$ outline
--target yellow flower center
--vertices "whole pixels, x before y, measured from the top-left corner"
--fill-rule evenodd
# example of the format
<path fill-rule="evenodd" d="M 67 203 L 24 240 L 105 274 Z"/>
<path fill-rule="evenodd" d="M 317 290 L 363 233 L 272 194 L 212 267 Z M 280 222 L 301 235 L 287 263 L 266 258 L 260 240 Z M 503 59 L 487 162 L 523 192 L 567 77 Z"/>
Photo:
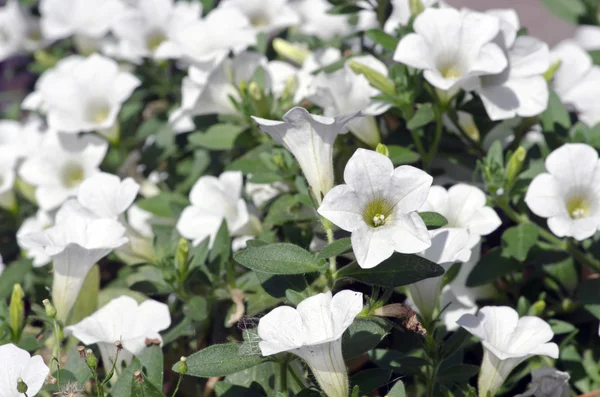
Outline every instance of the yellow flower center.
<path fill-rule="evenodd" d="M 459 68 L 455 65 L 447 65 L 449 66 L 444 66 L 440 68 L 440 72 L 444 78 L 451 79 L 461 78 L 462 74 Z"/>
<path fill-rule="evenodd" d="M 365 206 L 363 210 L 363 219 L 369 226 L 374 227 L 379 227 L 384 225 L 390 221 L 393 209 L 393 205 L 384 199 L 374 199 Z"/>
<path fill-rule="evenodd" d="M 100 124 L 107 120 L 110 114 L 110 108 L 108 104 L 102 103 L 96 103 L 89 106 L 87 116 L 89 121 L 95 124 Z"/>
<path fill-rule="evenodd" d="M 255 15 L 250 18 L 250 20 L 251 24 L 255 27 L 261 27 L 268 26 L 269 22 L 268 18 L 264 15 Z"/>
<path fill-rule="evenodd" d="M 590 213 L 590 204 L 587 198 L 583 196 L 574 196 L 568 200 L 567 205 L 567 209 L 569 216 L 573 219 L 579 219 L 588 216 Z"/>
<path fill-rule="evenodd" d="M 146 44 L 148 49 L 153 52 L 157 50 L 160 45 L 166 40 L 166 36 L 161 32 L 157 31 L 149 34 L 146 39 Z"/>
<path fill-rule="evenodd" d="M 69 163 L 63 168 L 62 177 L 63 184 L 68 188 L 72 188 L 80 185 L 84 178 L 84 171 L 82 167 L 78 164 L 73 163 Z"/>
<path fill-rule="evenodd" d="M 40 30 L 30 30 L 27 35 L 28 39 L 35 42 L 38 42 L 42 40 L 42 35 Z"/>

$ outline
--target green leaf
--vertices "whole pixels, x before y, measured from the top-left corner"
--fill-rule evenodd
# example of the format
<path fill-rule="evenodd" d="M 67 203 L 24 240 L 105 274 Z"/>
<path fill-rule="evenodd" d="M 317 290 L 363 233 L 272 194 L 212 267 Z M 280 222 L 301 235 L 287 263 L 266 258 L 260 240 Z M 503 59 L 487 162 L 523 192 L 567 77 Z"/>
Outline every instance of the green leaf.
<path fill-rule="evenodd" d="M 68 353 L 66 363 L 63 368 L 73 374 L 79 384 L 82 385 L 89 379 L 91 378 L 91 372 L 84 363 L 84 359 L 81 358 L 78 351 L 74 348 L 71 348 Z"/>
<path fill-rule="evenodd" d="M 215 384 L 215 395 L 218 397 L 264 397 L 264 394 L 253 388 L 236 385 L 226 381 L 220 381 Z"/>
<path fill-rule="evenodd" d="M 554 90 L 551 89 L 549 101 L 546 111 L 540 116 L 543 129 L 543 131 L 555 131 L 555 123 L 567 129 L 571 128 L 571 121 L 569 113 Z M 565 0 L 556 0 L 562 2 Z"/>
<path fill-rule="evenodd" d="M 153 214 L 159 217 L 170 218 L 175 217 L 176 213 L 174 210 L 178 207 L 182 209 L 190 203 L 184 195 L 168 192 L 163 192 L 155 196 L 138 200 L 136 203 L 140 208 Z"/>
<path fill-rule="evenodd" d="M 446 368 L 439 373 L 437 377 L 437 382 L 445 384 L 449 384 L 467 382 L 473 377 L 477 375 L 479 372 L 480 367 L 479 366 L 464 364 L 454 365 Z"/>
<path fill-rule="evenodd" d="M 206 319 L 208 315 L 208 304 L 206 298 L 199 296 L 193 296 L 189 301 L 183 308 L 184 314 L 192 320 L 195 321 L 202 321 Z"/>
<path fill-rule="evenodd" d="M 586 10 L 585 6 L 583 2 L 579 0 L 542 0 L 542 3 L 555 15 L 572 24 L 578 24 L 579 18 L 585 14 Z"/>
<path fill-rule="evenodd" d="M 567 322 L 555 319 L 551 319 L 548 321 L 552 328 L 552 331 L 556 334 L 565 334 L 570 333 L 576 329 L 575 326 Z"/>
<path fill-rule="evenodd" d="M 362 8 L 357 6 L 353 4 L 344 4 L 333 7 L 326 12 L 329 14 L 337 15 L 342 14 L 351 14 L 356 13 L 363 10 L 362 9 Z"/>
<path fill-rule="evenodd" d="M 26 275 L 31 271 L 32 267 L 32 262 L 30 259 L 26 259 L 22 258 L 9 264 L 0 276 L 0 299 L 3 299 L 7 297 L 12 293 L 13 285 L 18 283 L 22 283 Z"/>
<path fill-rule="evenodd" d="M 489 283 L 501 277 L 516 271 L 522 270 L 523 266 L 520 262 L 513 258 L 508 258 L 502 255 L 502 250 L 498 247 L 494 247 L 484 256 L 479 261 L 468 276 L 466 285 L 469 287 L 475 287 Z"/>
<path fill-rule="evenodd" d="M 267 359 L 258 355 L 251 355 L 247 353 L 240 354 L 240 345 L 231 343 L 229 344 L 218 344 L 210 346 L 187 357 L 188 371 L 186 375 L 200 377 L 204 378 L 226 376 L 252 367 L 266 361 Z M 172 367 L 173 371 L 177 372 L 177 363 Z"/>
<path fill-rule="evenodd" d="M 304 292 L 308 287 L 308 283 L 303 275 L 276 275 L 255 271 L 256 276 L 261 284 L 262 288 L 270 295 L 277 298 L 283 298 L 287 296 L 287 292 L 291 290 L 300 293 Z"/>
<path fill-rule="evenodd" d="M 376 347 L 387 334 L 391 327 L 387 321 L 381 318 L 363 319 L 354 319 L 352 324 L 344 334 L 342 339 L 343 347 L 342 351 L 345 361 L 357 357 L 366 352 Z"/>
<path fill-rule="evenodd" d="M 209 261 L 212 262 L 219 258 L 221 263 L 226 262 L 229 258 L 231 254 L 231 239 L 228 228 L 227 221 L 224 219 L 215 237 L 211 248 L 209 254 Z"/>
<path fill-rule="evenodd" d="M 317 259 L 328 259 L 328 258 L 341 255 L 352 250 L 351 238 L 343 238 L 338 240 L 337 240 L 328 245 L 317 255 Z"/>
<path fill-rule="evenodd" d="M 416 255 L 410 255 L 395 253 L 390 258 L 384 261 L 375 267 L 370 269 L 363 269 L 355 262 L 343 268 L 336 273 L 337 278 L 350 278 L 362 282 L 366 284 L 387 287 L 396 287 L 411 284 L 428 278 L 440 276 L 444 275 L 444 269 L 438 265 L 426 259 Z"/>
<path fill-rule="evenodd" d="M 366 395 L 378 388 L 388 383 L 392 375 L 392 371 L 387 369 L 377 368 L 373 368 L 362 371 L 357 374 L 352 376 L 350 380 L 351 387 L 359 387 L 361 395 Z"/>
<path fill-rule="evenodd" d="M 141 369 L 140 361 L 135 357 L 132 362 L 121 372 L 115 384 L 111 389 L 109 396 L 112 397 L 131 397 L 132 386 L 133 382 L 134 372 Z"/>
<path fill-rule="evenodd" d="M 396 383 L 388 393 L 385 397 L 406 397 L 406 393 L 403 382 L 401 381 L 397 381 Z"/>
<path fill-rule="evenodd" d="M 201 147 L 213 150 L 231 150 L 234 146 L 237 138 L 245 129 L 245 127 L 231 124 L 217 124 L 212 126 L 205 132 L 197 132 L 189 135 L 188 138 L 190 144 L 194 147 Z"/>
<path fill-rule="evenodd" d="M 432 104 L 427 103 L 418 107 L 417 111 L 411 120 L 407 124 L 407 128 L 411 130 L 415 130 L 423 127 L 430 123 L 435 119 L 435 115 Z"/>
<path fill-rule="evenodd" d="M 250 269 L 270 274 L 301 274 L 314 272 L 318 272 L 322 267 L 316 257 L 309 252 L 296 245 L 288 243 L 279 243 L 255 247 L 249 247 L 244 250 L 238 252 L 234 255 L 234 259 L 242 265 Z"/>
<path fill-rule="evenodd" d="M 389 157 L 393 164 L 396 166 L 407 164 L 412 164 L 420 160 L 420 155 L 417 153 L 407 148 L 401 146 L 395 145 L 388 145 Z"/>
<path fill-rule="evenodd" d="M 434 212 L 420 212 L 419 215 L 423 220 L 425 224 L 429 230 L 437 229 L 447 225 L 448 221 L 444 216 L 438 213 Z"/>
<path fill-rule="evenodd" d="M 130 397 L 164 397 L 163 393 L 151 382 L 145 379 L 141 382 L 133 381 L 131 387 L 131 392 Z"/>
<path fill-rule="evenodd" d="M 162 350 L 160 346 L 153 345 L 145 348 L 143 351 L 136 356 L 140 361 L 145 374 L 146 382 L 152 382 L 158 389 L 162 389 L 163 381 L 163 369 L 164 359 Z"/>
<path fill-rule="evenodd" d="M 276 199 L 269 208 L 269 211 L 263 222 L 265 228 L 271 228 L 274 226 L 280 226 L 288 222 L 296 222 L 309 221 L 315 219 L 314 210 L 309 210 L 303 205 L 302 196 L 286 194 Z"/>
<path fill-rule="evenodd" d="M 371 29 L 366 32 L 366 36 L 378 44 L 379 44 L 384 48 L 390 50 L 395 50 L 398 44 L 399 40 L 395 37 L 390 35 L 379 29 Z"/>
<path fill-rule="evenodd" d="M 525 223 L 506 229 L 502 235 L 502 255 L 512 257 L 522 262 L 526 259 L 529 251 L 536 243 L 538 239 L 539 233 L 538 227 L 532 224 Z"/>

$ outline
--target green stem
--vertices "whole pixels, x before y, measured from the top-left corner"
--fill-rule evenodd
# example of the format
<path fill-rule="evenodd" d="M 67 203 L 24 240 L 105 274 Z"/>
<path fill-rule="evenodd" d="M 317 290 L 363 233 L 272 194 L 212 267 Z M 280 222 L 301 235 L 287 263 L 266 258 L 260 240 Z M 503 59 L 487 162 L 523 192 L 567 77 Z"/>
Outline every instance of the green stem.
<path fill-rule="evenodd" d="M 56 361 L 57 367 L 57 381 L 58 389 L 60 390 L 61 385 L 60 374 L 60 368 L 61 348 L 60 331 L 60 327 L 56 319 L 53 319 L 53 323 L 54 333 L 56 341 L 55 349 L 54 353 Z"/>
<path fill-rule="evenodd" d="M 183 374 L 180 373 L 179 376 L 176 386 L 176 387 L 172 395 L 172 397 L 175 397 L 178 392 L 179 388 L 183 378 Z"/>
<path fill-rule="evenodd" d="M 591 256 L 579 250 L 571 240 L 567 244 L 567 250 L 574 256 L 575 260 L 595 270 L 596 271 L 600 271 L 600 261 L 596 260 Z"/>
<path fill-rule="evenodd" d="M 288 363 L 287 358 L 286 360 L 280 363 L 280 392 L 286 396 L 287 396 L 287 379 L 288 367 Z"/>
<path fill-rule="evenodd" d="M 114 361 L 113 359 L 113 364 L 109 372 L 101 384 L 101 386 L 104 386 L 113 376 L 118 362 L 119 350 L 118 348 L 117 351 Z"/>
<path fill-rule="evenodd" d="M 385 24 L 386 18 L 386 12 L 388 0 L 377 0 L 377 16 L 380 27 L 383 28 Z"/>
<path fill-rule="evenodd" d="M 426 156 L 424 163 L 425 169 L 428 170 L 433 160 L 437 155 L 443 131 L 443 116 L 444 110 L 438 106 L 434 110 L 436 122 L 436 128 L 434 138 L 428 154 Z"/>
<path fill-rule="evenodd" d="M 291 373 L 293 379 L 298 386 L 302 389 L 303 389 L 306 387 L 292 366 L 289 366 L 289 373 Z"/>
<path fill-rule="evenodd" d="M 427 154 L 425 150 L 422 142 L 416 130 L 409 130 L 416 148 L 422 160 L 424 161 L 427 156 Z"/>

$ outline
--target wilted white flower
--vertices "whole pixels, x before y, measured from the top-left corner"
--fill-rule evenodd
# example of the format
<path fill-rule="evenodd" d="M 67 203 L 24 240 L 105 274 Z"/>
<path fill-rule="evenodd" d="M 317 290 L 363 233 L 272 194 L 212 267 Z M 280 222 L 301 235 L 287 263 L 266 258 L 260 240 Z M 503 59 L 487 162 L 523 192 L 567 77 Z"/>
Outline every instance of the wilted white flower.
<path fill-rule="evenodd" d="M 219 7 L 231 7 L 240 10 L 247 18 L 257 32 L 263 32 L 269 34 L 275 34 L 284 29 L 299 24 L 300 18 L 288 0 L 224 0 L 219 3 Z"/>
<path fill-rule="evenodd" d="M 539 397 L 570 397 L 570 390 L 569 383 L 570 375 L 566 372 L 559 371 L 552 367 L 543 367 L 531 372 L 532 380 L 528 389 L 525 393 L 514 396 L 517 397 L 526 397 L 530 396 Z"/>
<path fill-rule="evenodd" d="M 380 91 L 372 87 L 364 75 L 356 74 L 347 63 L 345 67 L 330 74 L 320 73 L 312 82 L 314 94 L 309 99 L 324 109 L 324 115 L 331 117 L 342 114 L 361 112 L 366 116 L 349 122 L 349 130 L 360 139 L 372 147 L 376 146 L 381 141 L 378 127 L 374 116 L 384 113 L 392 105 L 381 101 L 372 100 L 371 98 L 381 95 Z M 350 58 L 351 60 L 368 67 L 387 77 L 388 73 L 387 66 L 371 55 Z"/>
<path fill-rule="evenodd" d="M 42 356 L 38 355 L 31 357 L 29 353 L 25 350 L 21 349 L 13 344 L 7 344 L 0 347 L 0 389 L 2 392 L 2 397 L 21 397 L 25 395 L 17 390 L 17 384 L 19 379 L 28 386 L 27 395 L 32 397 L 38 394 L 41 389 L 50 370 L 44 362 Z"/>
<path fill-rule="evenodd" d="M 44 43 L 40 31 L 39 21 L 30 14 L 30 12 L 20 5 L 18 0 L 8 0 L 4 6 L 0 10 L 0 61 L 23 52 L 31 52 L 41 47 Z"/>
<path fill-rule="evenodd" d="M 313 115 L 303 108 L 299 107 L 294 107 L 283 116 L 283 121 L 276 121 L 253 117 L 263 131 L 267 132 L 272 138 L 291 152 L 298 162 L 312 190 L 316 200 L 320 203 L 323 197 L 334 185 L 333 163 L 333 144 L 337 135 L 347 133 L 349 122 L 359 116 L 356 113 L 334 117 L 328 117 Z"/>
<path fill-rule="evenodd" d="M 548 343 L 555 336 L 549 324 L 537 317 L 525 316 L 519 319 L 518 313 L 514 309 L 504 306 L 488 306 L 481 309 L 477 315 L 465 314 L 458 321 L 459 325 L 475 336 L 481 339 L 484 349 L 484 355 L 480 370 L 478 387 L 479 397 L 494 396 L 514 368 L 522 362 L 535 355 L 544 355 L 556 359 L 559 354 L 558 346 L 554 343 Z"/>
<path fill-rule="evenodd" d="M 39 110 L 47 114 L 49 128 L 62 132 L 77 133 L 83 131 L 98 131 L 110 129 L 116 124 L 117 117 L 122 105 L 140 84 L 140 80 L 130 73 L 120 71 L 118 64 L 113 60 L 94 53 L 87 58 L 76 56 L 67 57 L 62 60 L 52 69 L 45 72 L 36 83 L 36 90 L 25 99 L 22 105 L 26 110 Z"/>
<path fill-rule="evenodd" d="M 136 300 L 128 296 L 122 296 L 112 300 L 90 316 L 85 318 L 78 323 L 65 328 L 65 334 L 74 336 L 86 345 L 97 344 L 100 351 L 105 368 L 110 369 L 116 357 L 117 349 L 115 342 L 120 340 L 123 350 L 119 353 L 117 369 L 122 362 L 130 363 L 133 356 L 142 352 L 146 347 L 145 342 L 146 338 L 163 340 L 159 332 L 168 328 L 172 324 L 168 305 L 149 299 L 139 304 Z"/>
<path fill-rule="evenodd" d="M 411 166 L 401 166 L 395 169 L 389 158 L 374 151 L 358 149 L 347 163 L 344 173 L 345 185 L 337 185 L 327 194 L 318 210 L 319 214 L 341 228 L 352 233 L 352 246 L 359 265 L 363 268 L 372 268 L 391 256 L 394 252 L 407 253 L 415 253 L 423 251 L 431 246 L 430 236 L 423 221 L 416 211 L 422 206 L 426 199 L 432 182 L 432 177 L 423 171 Z"/>
<path fill-rule="evenodd" d="M 19 169 L 19 176 L 28 183 L 36 187 L 35 197 L 39 206 L 44 210 L 50 210 L 56 208 L 69 197 L 76 195 L 80 184 L 86 179 L 99 172 L 99 168 L 108 148 L 107 142 L 101 138 L 91 135 L 78 136 L 73 134 L 59 134 L 49 131 L 45 136 L 40 150 L 27 159 Z"/>
<path fill-rule="evenodd" d="M 184 237 L 191 240 L 193 245 L 197 245 L 209 237 L 211 246 L 224 219 L 226 222 L 230 235 L 237 237 L 244 235 L 243 231 L 250 221 L 247 205 L 242 197 L 243 179 L 242 173 L 238 171 L 228 171 L 221 174 L 218 178 L 213 176 L 201 176 L 192 188 L 189 196 L 191 205 L 185 208 L 180 216 L 176 226 L 179 233 Z"/>
<path fill-rule="evenodd" d="M 589 126 L 593 126 L 600 121 L 600 105 L 597 100 L 597 94 L 600 89 L 600 66 L 594 65 L 591 56 L 572 40 L 567 40 L 560 43 L 551 50 L 551 59 L 552 63 L 561 62 L 554 75 L 552 86 L 559 96 L 562 102 L 566 104 L 571 110 L 575 110 L 578 114 L 580 120 Z"/>
<path fill-rule="evenodd" d="M 290 352 L 302 358 L 310 368 L 324 393 L 329 397 L 347 397 L 349 393 L 349 385 L 347 372 L 342 353 L 342 336 L 363 308 L 363 299 L 361 293 L 348 290 L 342 290 L 332 297 L 331 292 L 323 293 L 307 298 L 298 304 L 296 309 L 288 306 L 283 306 L 276 308 L 260 319 L 258 327 L 258 334 L 260 338 L 259 347 L 264 356 L 268 356 L 282 352 Z"/>
<path fill-rule="evenodd" d="M 424 70 L 424 78 L 437 89 L 448 91 L 450 96 L 461 88 L 470 89 L 475 82 L 474 78 L 478 76 L 501 73 L 507 66 L 507 60 L 501 48 L 493 41 L 500 31 L 500 24 L 498 18 L 480 13 L 465 10 L 459 11 L 449 8 L 442 9 L 428 8 L 415 19 L 414 26 L 415 32 L 404 36 L 398 45 L 394 55 L 394 60 L 412 67 Z"/>
<path fill-rule="evenodd" d="M 531 211 L 540 217 L 548 218 L 548 226 L 553 233 L 560 237 L 572 237 L 580 241 L 591 237 L 598 229 L 600 225 L 600 192 L 595 188 L 600 180 L 600 170 L 597 151 L 591 146 L 584 144 L 565 144 L 548 155 L 545 161 L 546 172 L 535 177 L 531 183 L 526 194 L 525 201 Z"/>
<path fill-rule="evenodd" d="M 45 252 L 44 248 L 34 244 L 33 246 L 29 245 L 27 239 L 22 238 L 30 234 L 41 232 L 52 225 L 53 221 L 47 212 L 42 210 L 38 210 L 35 216 L 30 217 L 24 220 L 17 232 L 17 241 L 19 245 L 26 253 L 26 257 L 33 259 L 33 265 L 36 267 L 46 266 L 51 260 L 50 256 Z"/>

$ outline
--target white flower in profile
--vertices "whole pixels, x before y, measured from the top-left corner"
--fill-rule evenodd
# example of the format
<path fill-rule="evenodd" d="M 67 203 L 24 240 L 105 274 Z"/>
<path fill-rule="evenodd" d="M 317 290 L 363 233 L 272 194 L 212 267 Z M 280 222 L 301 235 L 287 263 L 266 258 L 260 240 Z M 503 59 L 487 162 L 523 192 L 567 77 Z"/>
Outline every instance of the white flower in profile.
<path fill-rule="evenodd" d="M 428 8 L 415 19 L 414 26 L 415 32 L 404 36 L 396 49 L 393 60 L 423 71 L 425 79 L 436 88 L 453 94 L 461 88 L 470 89 L 474 83 L 474 78 L 478 76 L 501 73 L 507 66 L 507 60 L 501 48 L 493 41 L 500 31 L 500 23 L 496 17 L 466 10 L 460 11 L 449 8 L 442 9 Z"/>
<path fill-rule="evenodd" d="M 263 32 L 270 35 L 275 34 L 286 28 L 298 25 L 300 21 L 300 17 L 294 9 L 288 0 L 224 0 L 219 3 L 219 8 L 231 7 L 240 10 L 247 18 L 257 32 Z"/>
<path fill-rule="evenodd" d="M 230 51 L 240 52 L 252 45 L 256 44 L 256 37 L 255 32 L 249 20 L 239 9 L 232 7 L 217 7 L 200 20 L 185 24 L 174 32 L 168 45 L 161 46 L 161 51 L 155 52 L 156 58 L 181 58 L 195 65 L 207 63 L 211 64 L 218 63 L 228 55 Z M 210 40 L 205 39 L 210 36 Z"/>
<path fill-rule="evenodd" d="M 501 220 L 495 211 L 490 207 L 486 205 L 486 198 L 485 193 L 475 186 L 471 186 L 463 183 L 458 183 L 447 190 L 440 186 L 432 186 L 430 190 L 426 202 L 418 211 L 431 211 L 436 212 L 442 215 L 448 220 L 448 224 L 444 227 L 453 228 L 460 228 L 468 230 L 470 235 L 469 242 L 469 248 L 473 248 L 481 239 L 481 237 L 490 234 L 501 225 Z"/>
<path fill-rule="evenodd" d="M 117 16 L 112 26 L 112 32 L 116 39 L 116 44 L 109 43 L 103 48 L 106 54 L 133 61 L 138 62 L 144 58 L 153 57 L 158 53 L 163 58 L 177 58 L 181 55 L 177 49 L 176 36 L 178 31 L 184 28 L 189 24 L 200 20 L 202 12 L 202 5 L 199 1 L 185 2 L 169 0 L 145 0 L 139 2 L 133 7 L 127 8 L 124 12 Z"/>
<path fill-rule="evenodd" d="M 518 16 L 514 10 L 493 10 L 486 13 L 498 18 L 500 23 L 500 32 L 495 41 L 504 52 L 508 61 L 508 65 L 501 73 L 481 76 L 479 84 L 476 90 L 482 100 L 488 115 L 493 120 L 499 120 L 512 118 L 517 116 L 526 117 L 531 117 L 542 113 L 547 107 L 549 95 L 548 85 L 543 75 L 551 67 L 549 49 L 546 43 L 530 36 L 516 36 L 520 26 Z"/>
<path fill-rule="evenodd" d="M 431 246 L 430 236 L 422 219 L 416 212 L 425 202 L 433 178 L 423 171 L 411 166 L 400 166 L 395 169 L 389 158 L 374 151 L 358 149 L 349 160 L 344 171 L 344 185 L 338 185 L 328 192 L 318 210 L 319 214 L 344 230 L 351 232 L 352 246 L 359 266 L 363 268 L 373 268 L 396 252 L 405 253 L 415 253 L 423 251 Z"/>
<path fill-rule="evenodd" d="M 361 293 L 348 290 L 342 290 L 332 297 L 331 292 L 323 293 L 307 298 L 298 304 L 296 309 L 288 306 L 283 306 L 276 308 L 260 319 L 258 326 L 258 334 L 260 338 L 259 347 L 264 356 L 268 356 L 282 352 L 290 352 L 300 357 L 308 365 L 324 393 L 329 397 L 347 397 L 349 393 L 349 385 L 347 371 L 342 354 L 342 336 L 363 308 L 363 298 Z"/>
<path fill-rule="evenodd" d="M 242 197 L 243 179 L 242 173 L 238 171 L 228 171 L 221 174 L 218 178 L 213 176 L 201 176 L 192 188 L 189 196 L 191 205 L 185 208 L 181 214 L 176 226 L 178 232 L 184 237 L 191 240 L 193 245 L 197 245 L 209 237 L 211 246 L 224 219 L 231 236 L 237 237 L 241 236 L 250 219 L 246 203 Z"/>
<path fill-rule="evenodd" d="M 39 233 L 53 225 L 53 221 L 47 212 L 42 210 L 38 210 L 35 216 L 30 217 L 24 220 L 17 232 L 17 241 L 21 249 L 25 251 L 27 257 L 32 259 L 34 267 L 41 267 L 47 265 L 51 260 L 50 256 L 45 252 L 44 248 L 39 246 L 36 244 L 32 245 L 28 244 L 28 240 L 23 238 L 26 236 L 33 233 Z"/>
<path fill-rule="evenodd" d="M 558 346 L 554 343 L 549 343 L 554 334 L 549 324 L 540 318 L 532 316 L 525 316 L 519 319 L 518 313 L 514 309 L 504 306 L 488 306 L 481 309 L 477 315 L 465 314 L 458 321 L 459 325 L 481 340 L 484 348 L 484 354 L 479 376 L 478 389 L 480 397 L 494 396 L 514 368 L 522 362 L 535 355 L 544 355 L 556 359 L 559 354 Z"/>
<path fill-rule="evenodd" d="M 49 130 L 38 152 L 27 158 L 19 169 L 19 176 L 28 183 L 36 187 L 35 196 L 38 204 L 42 210 L 51 210 L 56 208 L 69 197 L 76 195 L 80 184 L 86 179 L 99 172 L 99 166 L 103 160 L 108 148 L 107 142 L 103 139 L 93 135 L 78 136 L 73 134 L 58 134 Z"/>
<path fill-rule="evenodd" d="M 525 201 L 531 211 L 538 216 L 548 219 L 548 228 L 559 237 L 572 237 L 580 241 L 593 236 L 600 226 L 600 192 L 595 188 L 600 180 L 600 165 L 597 151 L 591 146 L 584 144 L 565 144 L 548 155 L 545 161 L 546 172 L 535 177 L 529 187 L 525 197 Z"/>
<path fill-rule="evenodd" d="M 517 397 L 527 397 L 531 396 L 538 397 L 570 397 L 570 388 L 569 383 L 570 377 L 569 373 L 559 371 L 552 367 L 543 367 L 531 372 L 532 380 L 528 389 L 525 393 L 514 396 Z"/>
<path fill-rule="evenodd" d="M 0 346 L 0 387 L 2 397 L 20 397 L 24 395 L 17 390 L 17 385 L 19 378 L 28 386 L 27 395 L 32 397 L 38 394 L 43 386 L 46 378 L 50 371 L 44 362 L 42 356 L 38 355 L 32 357 L 27 351 L 20 348 L 11 343 Z"/>
<path fill-rule="evenodd" d="M 575 42 L 571 40 L 565 40 L 551 50 L 551 60 L 553 64 L 560 61 L 560 65 L 554 75 L 552 86 L 564 104 L 571 110 L 576 111 L 580 120 L 584 123 L 591 127 L 600 122 L 600 106 L 596 100 L 600 87 L 600 66 L 594 65 L 591 56 Z"/>
<path fill-rule="evenodd" d="M 466 229 L 452 228 L 444 228 L 431 231 L 431 246 L 419 255 L 443 267 L 444 271 L 448 271 L 453 264 L 457 262 L 465 262 L 469 260 L 471 252 L 468 246 L 469 240 L 469 234 Z M 409 285 L 408 288 L 411 299 L 421 315 L 428 320 L 432 320 L 436 310 L 438 310 L 444 277 L 442 276 L 425 279 Z"/>
<path fill-rule="evenodd" d="M 138 194 L 140 187 L 132 178 L 127 178 L 121 181 L 119 177 L 112 174 L 100 172 L 83 181 L 79 187 L 77 194 L 77 200 L 82 206 L 99 218 L 116 219 L 130 207 Z"/>
<path fill-rule="evenodd" d="M 584 49 L 588 51 L 594 51 L 600 49 L 600 27 L 591 25 L 580 25 L 576 30 L 573 39 Z"/>
<path fill-rule="evenodd" d="M 330 74 L 322 72 L 312 82 L 315 95 L 309 97 L 310 100 L 324 109 L 324 115 L 329 117 L 356 112 L 361 112 L 365 117 L 351 121 L 349 125 L 350 131 L 360 139 L 372 147 L 376 147 L 381 140 L 375 116 L 379 115 L 388 110 L 391 104 L 370 99 L 382 94 L 379 90 L 372 87 L 364 75 L 356 74 L 347 63 L 345 67 Z M 366 66 L 387 77 L 388 73 L 387 66 L 371 55 L 350 58 L 350 60 Z"/>
<path fill-rule="evenodd" d="M 119 370 L 122 362 L 130 363 L 133 357 L 143 351 L 146 347 L 145 342 L 146 338 L 163 340 L 159 332 L 167 329 L 171 323 L 170 311 L 167 305 L 151 299 L 146 300 L 139 304 L 136 300 L 128 296 L 121 296 L 112 300 L 90 316 L 85 318 L 78 323 L 65 328 L 65 334 L 74 336 L 86 345 L 97 344 L 101 354 L 103 363 L 106 369 L 110 369 L 116 357 L 117 349 L 115 342 L 120 341 L 124 349 L 119 353 L 117 366 Z"/>
<path fill-rule="evenodd" d="M 117 220 L 98 218 L 92 215 L 73 200 L 64 204 L 57 214 L 55 225 L 43 231 L 23 236 L 21 240 L 34 249 L 43 249 L 47 255 L 51 257 L 53 262 L 53 271 L 52 300 L 57 310 L 59 318 L 63 320 L 67 319 L 87 275 L 95 263 L 115 249 L 126 243 L 125 229 Z"/>
<path fill-rule="evenodd" d="M 126 227 L 126 235 L 128 239 L 128 243 L 116 249 L 115 252 L 121 260 L 130 265 L 142 263 L 153 263 L 156 259 L 156 254 L 153 245 L 153 241 L 154 235 L 152 230 L 153 214 L 140 208 L 140 207 L 134 204 L 127 210 L 127 221 L 122 220 L 122 224 Z"/>
<path fill-rule="evenodd" d="M 277 142 L 282 145 L 293 154 L 300 166 L 316 199 L 320 204 L 322 197 L 334 186 L 333 159 L 333 144 L 337 136 L 348 132 L 348 123 L 359 116 L 357 113 L 332 117 L 319 116 L 310 114 L 307 110 L 301 107 L 294 107 L 283 116 L 283 121 L 268 120 L 252 116 L 262 130 L 266 132 Z"/>
<path fill-rule="evenodd" d="M 0 8 L 0 61 L 4 60 L 12 56 L 17 55 L 23 52 L 32 52 L 44 45 L 40 31 L 39 20 L 31 15 L 29 11 L 20 5 L 18 0 L 8 0 L 4 6 Z"/>
<path fill-rule="evenodd" d="M 392 0 L 391 3 L 392 7 L 392 11 L 384 26 L 384 31 L 392 35 L 398 27 L 407 26 L 413 14 L 410 5 L 410 0 Z M 420 0 L 420 1 L 424 8 L 432 7 L 437 4 L 439 4 L 440 8 L 445 5 L 442 1 L 434 0 Z"/>
<path fill-rule="evenodd" d="M 72 133 L 107 130 L 115 126 L 118 114 L 123 104 L 140 84 L 140 80 L 130 73 L 121 71 L 115 61 L 97 54 L 93 54 L 87 58 L 72 56 L 61 60 L 54 68 L 47 71 L 42 75 L 36 84 L 36 89 L 24 100 L 22 107 L 28 110 L 40 110 L 47 114 L 49 127 L 60 132 Z"/>

